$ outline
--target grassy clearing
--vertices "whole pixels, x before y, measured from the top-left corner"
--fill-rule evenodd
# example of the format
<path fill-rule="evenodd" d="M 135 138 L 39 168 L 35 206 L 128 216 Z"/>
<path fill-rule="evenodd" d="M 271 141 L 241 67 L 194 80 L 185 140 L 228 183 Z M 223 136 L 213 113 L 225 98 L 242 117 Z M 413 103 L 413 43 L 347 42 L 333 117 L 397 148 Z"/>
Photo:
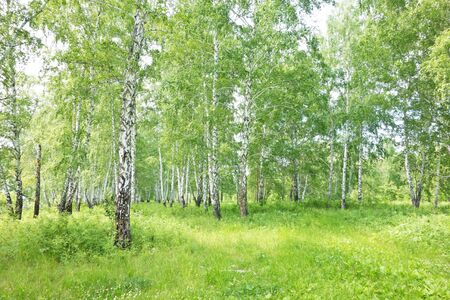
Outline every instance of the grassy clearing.
<path fill-rule="evenodd" d="M 158 205 L 145 203 L 133 206 L 132 219 L 134 245 L 131 251 L 120 251 L 112 247 L 113 224 L 101 206 L 91 210 L 86 209 L 69 217 L 58 216 L 56 212 L 45 211 L 39 219 L 33 221 L 28 210 L 23 222 L 9 220 L 3 216 L 0 220 L 0 298 L 31 299 L 41 298 L 64 299 L 133 299 L 159 298 L 164 299 L 272 298 L 277 299 L 365 299 L 369 298 L 410 299 L 426 298 L 449 299 L 450 259 L 450 216 L 447 208 L 436 210 L 426 207 L 417 210 L 404 206 L 370 207 L 354 208 L 346 211 L 300 206 L 289 203 L 271 204 L 263 207 L 251 206 L 251 217 L 242 220 L 233 204 L 223 205 L 223 220 L 217 223 L 209 213 L 195 207 L 169 209 Z"/>

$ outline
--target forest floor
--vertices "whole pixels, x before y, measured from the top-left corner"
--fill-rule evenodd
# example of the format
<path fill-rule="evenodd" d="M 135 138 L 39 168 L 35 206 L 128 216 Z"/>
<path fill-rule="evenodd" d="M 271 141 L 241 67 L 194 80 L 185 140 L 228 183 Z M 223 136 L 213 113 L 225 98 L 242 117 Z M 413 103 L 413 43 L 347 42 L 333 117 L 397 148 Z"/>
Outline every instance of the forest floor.
<path fill-rule="evenodd" d="M 354 207 L 345 211 L 315 207 L 308 205 L 285 202 L 263 206 L 250 205 L 250 217 L 241 220 L 236 206 L 231 203 L 223 204 L 223 220 L 216 222 L 210 213 L 193 206 L 183 209 L 179 207 L 168 208 L 152 203 L 133 204 L 132 213 L 133 249 L 125 251 L 115 249 L 112 245 L 114 227 L 110 217 L 112 211 L 101 206 L 91 210 L 83 207 L 81 212 L 68 216 L 60 216 L 53 210 L 44 209 L 38 219 L 32 219 L 31 210 L 27 210 L 22 221 L 11 220 L 4 215 L 0 216 L 0 299 L 204 299 L 241 298 L 262 299 L 414 299 L 425 298 L 450 299 L 450 219 L 449 206 L 438 209 L 425 205 L 419 209 L 410 208 L 407 204 Z"/>

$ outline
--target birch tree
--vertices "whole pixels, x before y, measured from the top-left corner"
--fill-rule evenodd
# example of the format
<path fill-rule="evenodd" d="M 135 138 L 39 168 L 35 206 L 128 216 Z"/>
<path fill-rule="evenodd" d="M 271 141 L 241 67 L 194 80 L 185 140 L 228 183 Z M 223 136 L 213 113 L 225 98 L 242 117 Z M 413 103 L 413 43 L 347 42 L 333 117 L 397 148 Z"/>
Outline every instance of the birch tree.
<path fill-rule="evenodd" d="M 119 137 L 119 160 L 118 183 L 116 199 L 116 230 L 115 245 L 120 248 L 128 248 L 131 244 L 130 208 L 133 187 L 132 184 L 133 161 L 132 159 L 134 142 L 132 143 L 136 119 L 136 98 L 138 79 L 139 65 L 139 61 L 144 44 L 145 0 L 141 0 L 137 3 L 136 13 L 134 19 L 134 25 L 130 47 L 127 60 L 127 66 L 124 76 L 124 86 L 122 94 L 122 105 L 120 118 Z"/>

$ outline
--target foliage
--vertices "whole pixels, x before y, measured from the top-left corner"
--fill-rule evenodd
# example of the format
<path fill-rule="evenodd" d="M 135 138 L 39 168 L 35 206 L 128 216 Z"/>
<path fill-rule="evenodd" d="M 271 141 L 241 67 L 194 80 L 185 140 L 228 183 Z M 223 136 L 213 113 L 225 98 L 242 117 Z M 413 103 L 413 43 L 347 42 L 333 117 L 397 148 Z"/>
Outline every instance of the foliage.
<path fill-rule="evenodd" d="M 329 298 L 368 297 L 417 299 L 427 297 L 448 298 L 448 262 L 446 254 L 450 241 L 448 205 L 436 211 L 427 205 L 419 211 L 401 204 L 356 207 L 344 212 L 334 209 L 325 209 L 276 201 L 265 206 L 251 205 L 252 216 L 244 220 L 239 218 L 235 206 L 230 203 L 223 206 L 224 219 L 220 222 L 211 222 L 209 214 L 195 207 L 166 209 L 154 204 L 141 204 L 133 206 L 133 248 L 127 251 L 116 250 L 112 245 L 112 224 L 100 208 L 88 209 L 82 206 L 82 212 L 69 218 L 44 209 L 43 218 L 33 219 L 25 215 L 23 221 L 19 222 L 2 218 L 0 225 L 1 241 L 0 245 L 1 269 L 0 298 L 83 298 L 100 299 L 116 297 L 120 299 L 169 298 L 295 298 L 300 295 L 305 298 L 325 297 Z M 339 284 L 345 277 L 346 285 Z"/>

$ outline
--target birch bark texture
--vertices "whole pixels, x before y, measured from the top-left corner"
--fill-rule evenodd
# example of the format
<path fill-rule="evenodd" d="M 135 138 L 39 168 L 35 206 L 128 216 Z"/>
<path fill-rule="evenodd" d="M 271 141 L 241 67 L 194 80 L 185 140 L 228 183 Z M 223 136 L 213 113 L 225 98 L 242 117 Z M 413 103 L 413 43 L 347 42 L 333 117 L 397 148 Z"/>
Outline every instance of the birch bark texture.
<path fill-rule="evenodd" d="M 38 217 L 40 209 L 40 202 L 41 194 L 40 190 L 41 176 L 41 146 L 39 143 L 36 148 L 36 169 L 35 174 L 36 182 L 35 195 L 34 212 L 33 217 L 36 218 Z"/>
<path fill-rule="evenodd" d="M 346 180 L 347 174 L 348 152 L 349 129 L 349 127 L 348 120 L 346 120 L 344 127 L 344 137 L 343 154 L 342 171 L 341 192 L 341 209 L 345 209 L 346 207 Z M 345 101 L 345 112 L 347 117 L 348 117 L 349 111 L 349 96 L 347 91 L 346 90 Z"/>
<path fill-rule="evenodd" d="M 209 145 L 208 158 L 208 168 L 209 190 L 209 194 L 214 215 L 219 221 L 221 218 L 220 201 L 219 197 L 218 186 L 218 172 L 217 161 L 218 139 L 218 132 L 216 122 L 212 122 L 211 133 L 206 135 L 208 140 L 207 144 Z M 217 85 L 218 77 L 219 49 L 219 42 L 216 29 L 213 32 L 214 64 L 214 67 L 212 89 L 212 103 L 213 117 L 217 117 L 215 113 L 217 109 L 218 105 Z M 207 129 L 209 132 L 209 127 Z"/>
<path fill-rule="evenodd" d="M 127 248 L 131 246 L 130 206 L 133 192 L 132 180 L 133 164 L 134 145 L 133 140 L 134 128 L 136 120 L 136 114 L 135 103 L 137 88 L 139 66 L 139 62 L 144 42 L 144 31 L 145 17 L 144 8 L 145 0 L 138 0 L 136 12 L 134 19 L 134 25 L 131 45 L 129 51 L 124 77 L 124 86 L 122 94 L 122 103 L 120 119 L 119 136 L 119 166 L 118 183 L 116 199 L 116 228 L 115 245 L 120 248 Z"/>

